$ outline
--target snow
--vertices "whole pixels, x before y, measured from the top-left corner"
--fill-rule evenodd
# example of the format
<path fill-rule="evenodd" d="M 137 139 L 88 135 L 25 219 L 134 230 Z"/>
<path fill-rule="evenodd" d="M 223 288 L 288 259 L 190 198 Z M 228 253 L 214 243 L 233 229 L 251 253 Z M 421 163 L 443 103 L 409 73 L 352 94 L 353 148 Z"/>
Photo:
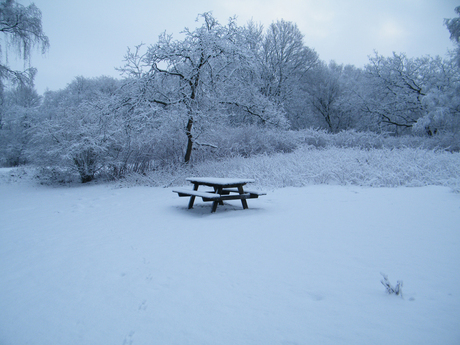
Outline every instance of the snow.
<path fill-rule="evenodd" d="M 204 177 L 190 177 L 185 179 L 187 180 L 187 181 L 200 183 L 204 184 L 219 185 L 227 186 L 228 185 L 236 185 L 241 184 L 252 183 L 256 181 L 253 179 L 248 179 L 230 178 L 226 178 Z"/>
<path fill-rule="evenodd" d="M 386 188 L 320 185 L 269 190 L 266 196 L 248 201 L 249 209 L 243 210 L 239 200 L 219 206 L 216 213 L 210 214 L 211 205 L 197 200 L 194 209 L 187 210 L 188 200 L 172 193 L 172 188 L 143 187 L 117 188 L 111 185 L 83 185 L 76 187 L 47 187 L 24 182 L 9 182 L 4 179 L 0 184 L 0 345 L 25 344 L 321 344 L 460 344 L 460 296 L 460 196 L 441 186 Z M 382 271 L 394 286 L 397 280 L 403 280 L 402 296 L 388 295 L 381 283 Z"/>

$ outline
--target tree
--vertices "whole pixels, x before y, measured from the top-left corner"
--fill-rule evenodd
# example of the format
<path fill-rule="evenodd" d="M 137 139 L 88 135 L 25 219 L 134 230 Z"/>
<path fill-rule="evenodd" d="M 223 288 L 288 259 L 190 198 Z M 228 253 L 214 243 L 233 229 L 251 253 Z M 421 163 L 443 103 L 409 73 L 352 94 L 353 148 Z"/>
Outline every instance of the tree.
<path fill-rule="evenodd" d="M 14 88 L 6 92 L 6 98 L 5 103 L 8 105 L 16 105 L 21 107 L 28 108 L 38 107 L 41 103 L 42 97 L 39 95 L 34 87 L 29 85 L 19 84 Z"/>
<path fill-rule="evenodd" d="M 0 57 L 4 52 L 6 55 L 5 61 L 0 60 L 0 82 L 2 86 L 5 79 L 15 83 L 30 84 L 32 83 L 36 70 L 30 67 L 23 71 L 18 71 L 11 69 L 8 65 L 7 52 L 8 46 L 12 46 L 26 63 L 30 58 L 32 49 L 36 46 L 40 47 L 43 54 L 49 48 L 49 40 L 42 30 L 41 11 L 33 4 L 26 7 L 17 3 L 13 0 L 5 0 L 0 3 L 0 31 L 3 35 L 4 42 L 0 47 Z"/>
<path fill-rule="evenodd" d="M 426 69 L 428 76 L 426 85 L 427 91 L 422 100 L 425 112 L 423 116 L 417 120 L 413 127 L 414 132 L 431 136 L 436 134 L 445 132 L 456 133 L 460 133 L 460 70 L 455 60 L 437 57 L 429 59 L 429 64 Z"/>
<path fill-rule="evenodd" d="M 260 94 L 256 87 L 259 77 L 253 68 L 255 56 L 242 36 L 243 30 L 236 25 L 235 19 L 231 18 L 226 26 L 222 26 L 209 12 L 198 16 L 204 21 L 201 26 L 192 31 L 186 28 L 183 33 L 185 38 L 179 41 L 164 33 L 160 36 L 157 43 L 148 47 L 147 52 L 141 55 L 139 46 L 134 53 L 129 50 L 125 58 L 126 64 L 121 70 L 127 78 L 126 83 L 134 91 L 124 104 L 133 111 L 137 106 L 150 104 L 162 108 L 163 113 L 174 113 L 183 118 L 187 143 L 185 151 L 184 161 L 189 163 L 194 145 L 213 145 L 208 143 L 202 143 L 196 140 L 206 132 L 206 128 L 224 120 L 224 114 L 244 113 L 262 123 L 282 124 L 285 117 L 267 98 Z"/>
<path fill-rule="evenodd" d="M 368 91 L 365 97 L 366 109 L 368 115 L 374 117 L 380 128 L 384 127 L 396 130 L 398 132 L 410 129 L 417 121 L 421 117 L 426 113 L 422 101 L 427 92 L 428 79 L 430 74 L 429 69 L 429 57 L 417 58 L 407 58 L 406 55 L 393 53 L 393 56 L 387 58 L 380 56 L 376 53 L 374 57 L 370 58 L 370 62 L 366 67 L 366 71 L 368 79 Z"/>
<path fill-rule="evenodd" d="M 34 144 L 30 149 L 30 154 L 37 165 L 45 167 L 58 167 L 63 169 L 77 172 L 83 183 L 91 181 L 97 173 L 104 170 L 116 159 L 122 139 L 123 125 L 111 105 L 116 103 L 113 99 L 119 86 L 116 80 L 108 77 L 103 77 L 90 79 L 78 77 L 63 90 L 45 93 L 44 100 L 39 112 L 43 117 L 40 123 L 33 128 L 34 136 Z"/>
<path fill-rule="evenodd" d="M 0 160 L 7 166 L 15 166 L 27 163 L 28 160 L 26 152 L 31 138 L 30 128 L 34 125 L 38 117 L 38 107 L 41 101 L 41 98 L 33 87 L 23 84 L 19 84 L 13 89 L 5 91 L 2 107 L 3 116 L 2 117 L 2 126 L 0 129 Z"/>
<path fill-rule="evenodd" d="M 286 111 L 289 120 L 294 128 L 298 128 L 298 117 L 303 115 L 305 111 L 303 99 L 307 96 L 302 90 L 302 85 L 308 73 L 318 64 L 319 60 L 317 53 L 303 44 L 303 36 L 296 24 L 282 20 L 271 24 L 265 33 L 259 54 L 262 68 L 262 84 L 261 89 L 263 94 L 280 106 Z"/>
<path fill-rule="evenodd" d="M 361 71 L 350 65 L 344 66 L 331 61 L 328 66 L 324 63 L 320 64 L 312 70 L 311 75 L 304 86 L 307 94 L 306 98 L 310 110 L 319 120 L 319 127 L 325 127 L 330 133 L 335 133 L 341 130 L 356 128 L 359 116 L 359 98 L 358 94 L 359 84 L 362 80 Z"/>
<path fill-rule="evenodd" d="M 445 19 L 444 22 L 448 29 L 450 33 L 450 39 L 455 42 L 457 46 L 456 53 L 456 57 L 458 66 L 460 67 L 460 6 L 459 6 L 454 9 L 458 16 L 459 17 L 450 19 Z"/>
<path fill-rule="evenodd" d="M 280 103 L 284 102 L 290 95 L 292 89 L 288 85 L 293 82 L 292 78 L 297 80 L 302 77 L 302 74 L 314 67 L 318 61 L 318 56 L 315 51 L 307 47 L 303 43 L 303 36 L 296 24 L 282 20 L 271 24 L 267 31 L 263 42 L 262 49 L 263 64 L 265 68 L 264 75 L 264 94 L 275 99 Z"/>
<path fill-rule="evenodd" d="M 12 132 L 16 133 L 15 138 L 28 136 L 24 131 L 24 119 L 29 117 L 30 113 L 30 104 L 23 110 L 20 109 L 21 105 L 16 105 L 14 109 L 6 105 L 4 97 L 5 87 L 5 82 L 9 81 L 14 85 L 18 86 L 17 93 L 22 90 L 22 95 L 33 89 L 33 82 L 37 69 L 30 67 L 30 59 L 32 48 L 36 46 L 41 47 L 43 54 L 49 46 L 49 41 L 47 36 L 43 33 L 41 21 L 41 11 L 33 4 L 25 7 L 17 3 L 13 0 L 5 0 L 0 3 L 0 31 L 3 39 L 0 43 L 0 137 L 4 139 L 9 137 Z M 14 70 L 8 66 L 8 47 L 12 47 L 24 61 L 25 65 L 29 61 L 29 66 L 23 71 Z M 22 155 L 25 140 L 20 140 L 20 145 L 14 145 L 11 140 L 0 140 L 0 151 L 7 152 L 17 152 L 12 155 L 19 158 L 17 151 Z M 8 158 L 9 164 L 19 164 L 23 159 L 12 159 Z M 16 148 L 21 147 L 19 151 L 11 148 Z M 6 114 L 7 109 L 10 113 Z M 15 119 L 14 116 L 20 116 Z"/>
<path fill-rule="evenodd" d="M 341 90 L 339 80 L 341 72 L 343 67 L 334 63 L 332 63 L 328 66 L 324 64 L 314 70 L 314 75 L 311 79 L 311 81 L 307 87 L 309 97 L 308 98 L 313 113 L 315 114 L 326 123 L 328 130 L 333 133 L 337 131 L 339 127 L 340 109 L 337 105 Z"/>
<path fill-rule="evenodd" d="M 370 59 L 370 64 L 366 66 L 366 78 L 362 104 L 368 117 L 378 125 L 377 129 L 390 129 L 398 133 L 408 133 L 412 131 L 419 133 L 424 133 L 430 136 L 440 131 L 456 132 L 459 127 L 460 101 L 459 93 L 460 71 L 454 60 L 447 60 L 437 57 L 408 58 L 403 54 L 393 53 L 392 57 L 387 58 L 377 55 Z"/>

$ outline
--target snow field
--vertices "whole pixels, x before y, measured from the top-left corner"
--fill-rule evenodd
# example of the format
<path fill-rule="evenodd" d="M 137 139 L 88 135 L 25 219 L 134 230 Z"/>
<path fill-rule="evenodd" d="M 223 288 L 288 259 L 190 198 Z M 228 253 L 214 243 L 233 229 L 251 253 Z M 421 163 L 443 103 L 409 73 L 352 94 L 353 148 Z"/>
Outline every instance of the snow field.
<path fill-rule="evenodd" d="M 54 188 L 17 183 L 0 185 L 0 277 L 0 344 L 256 344 L 409 344 L 457 344 L 460 339 L 458 328 L 460 309 L 460 275 L 458 271 L 460 236 L 460 198 L 447 187 L 389 188 L 369 188 L 353 186 L 312 186 L 270 190 L 267 196 L 248 201 L 249 209 L 243 211 L 239 202 L 228 202 L 211 215 L 211 205 L 198 199 L 194 210 L 187 210 L 187 199 L 178 197 L 168 188 L 139 187 L 116 189 L 112 186 L 94 185 Z M 387 295 L 380 281 L 380 272 L 387 274 L 392 284 L 403 279 L 403 297 Z"/>

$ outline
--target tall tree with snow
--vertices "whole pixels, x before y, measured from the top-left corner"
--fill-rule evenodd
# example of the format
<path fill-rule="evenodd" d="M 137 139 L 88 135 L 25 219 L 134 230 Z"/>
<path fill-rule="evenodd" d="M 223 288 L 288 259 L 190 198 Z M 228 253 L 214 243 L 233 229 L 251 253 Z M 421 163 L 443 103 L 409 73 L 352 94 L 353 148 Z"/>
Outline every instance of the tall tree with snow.
<path fill-rule="evenodd" d="M 26 131 L 31 126 L 31 118 L 34 113 L 34 109 L 39 103 L 39 98 L 32 86 L 37 70 L 29 65 L 33 47 L 41 48 L 42 54 L 49 48 L 49 39 L 42 31 L 41 12 L 33 3 L 26 7 L 12 0 L 5 0 L 0 2 L 0 123 L 0 163 L 8 165 L 16 165 L 26 162 L 24 154 L 26 145 L 30 136 Z M 12 49 L 24 62 L 24 70 L 16 70 L 9 65 L 9 54 Z M 12 92 L 5 91 L 8 82 L 15 88 Z"/>
<path fill-rule="evenodd" d="M 159 38 L 157 43 L 150 46 L 145 54 L 140 55 L 138 50 L 134 53 L 128 52 L 125 58 L 126 65 L 120 70 L 128 77 L 127 83 L 133 85 L 136 92 L 125 102 L 132 105 L 150 103 L 161 107 L 168 112 L 174 111 L 184 118 L 184 129 L 187 140 L 184 161 L 189 163 L 194 145 L 209 145 L 209 143 L 202 143 L 197 140 L 205 131 L 207 125 L 223 120 L 222 115 L 243 112 L 260 122 L 282 124 L 284 120 L 282 113 L 253 87 L 252 80 L 257 78 L 252 67 L 254 56 L 242 37 L 242 28 L 237 26 L 235 21 L 232 17 L 226 25 L 222 25 L 208 12 L 199 16 L 203 24 L 192 31 L 187 28 L 182 32 L 186 37 L 182 40 L 174 40 L 172 36 L 164 33 Z"/>
<path fill-rule="evenodd" d="M 297 118 L 305 112 L 304 104 L 303 100 L 306 96 L 302 89 L 302 85 L 309 72 L 319 63 L 319 58 L 317 53 L 312 49 L 306 46 L 303 41 L 303 35 L 298 28 L 296 24 L 288 21 L 280 20 L 271 24 L 267 29 L 264 36 L 260 54 L 260 59 L 262 63 L 263 79 L 262 93 L 278 104 L 283 107 L 292 126 L 295 127 L 298 121 Z"/>

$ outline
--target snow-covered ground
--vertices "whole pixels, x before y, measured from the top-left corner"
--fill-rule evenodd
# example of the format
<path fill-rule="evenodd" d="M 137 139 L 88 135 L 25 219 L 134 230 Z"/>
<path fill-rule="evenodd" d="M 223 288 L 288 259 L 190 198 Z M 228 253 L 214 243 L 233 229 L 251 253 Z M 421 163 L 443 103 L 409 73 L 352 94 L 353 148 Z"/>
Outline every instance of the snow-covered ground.
<path fill-rule="evenodd" d="M 210 213 L 211 205 L 198 199 L 193 210 L 187 210 L 187 198 L 180 198 L 169 188 L 148 187 L 116 188 L 110 185 L 83 185 L 76 187 L 50 187 L 3 180 L 0 185 L 0 345 L 105 344 L 354 344 L 460 344 L 460 195 L 442 186 L 386 188 L 319 185 L 269 190 L 266 196 L 248 201 L 249 209 L 243 210 L 239 202 L 229 202 Z M 387 274 L 391 284 L 403 279 L 403 297 L 385 294 L 380 272 Z"/>

